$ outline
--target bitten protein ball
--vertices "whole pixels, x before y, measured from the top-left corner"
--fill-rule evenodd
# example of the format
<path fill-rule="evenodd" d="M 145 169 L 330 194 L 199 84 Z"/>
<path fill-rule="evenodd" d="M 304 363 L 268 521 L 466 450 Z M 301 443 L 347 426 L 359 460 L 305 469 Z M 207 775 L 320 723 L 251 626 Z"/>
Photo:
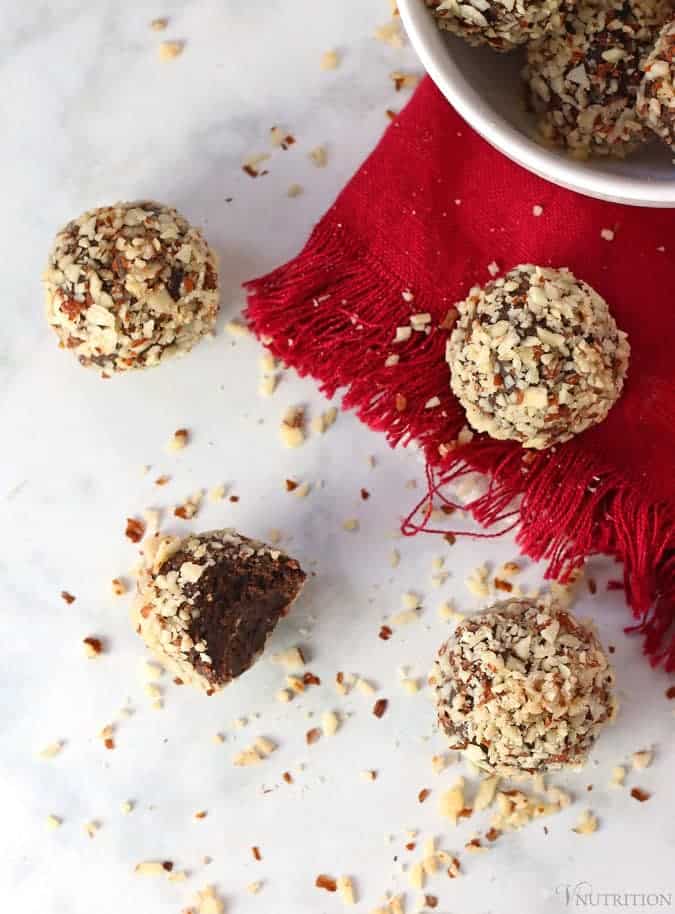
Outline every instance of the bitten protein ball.
<path fill-rule="evenodd" d="M 165 358 L 187 352 L 203 336 L 213 330 L 219 305 L 218 279 L 215 255 L 199 231 L 175 210 L 150 200 L 92 209 L 66 225 L 57 235 L 43 279 L 46 294 L 47 320 L 59 337 L 61 347 L 72 350 L 82 365 L 100 369 L 104 375 L 156 365 Z"/>
<path fill-rule="evenodd" d="M 465 410 L 467 420 L 474 429 L 498 439 L 514 439 L 527 448 L 543 449 L 562 442 L 603 420 L 622 392 L 630 351 L 625 332 L 619 331 L 605 301 L 588 284 L 576 279 L 569 270 L 538 267 L 530 264 L 518 266 L 502 277 L 470 292 L 468 298 L 457 305 L 459 316 L 447 344 L 446 356 L 451 372 L 451 388 Z"/>
<path fill-rule="evenodd" d="M 541 601 L 504 601 L 458 625 L 452 638 L 441 647 L 432 674 L 440 725 L 450 739 L 452 748 L 463 750 L 468 758 L 484 770 L 506 776 L 521 772 L 538 772 L 566 767 L 581 767 L 601 728 L 616 715 L 616 703 L 613 696 L 614 674 L 593 629 L 554 604 Z"/>
<path fill-rule="evenodd" d="M 642 75 L 640 64 L 651 48 L 663 23 L 673 14 L 670 0 L 582 0 L 576 12 L 567 17 L 564 29 L 550 33 L 528 46 L 524 76 L 528 86 L 531 105 L 539 115 L 539 131 L 544 142 L 565 147 L 576 157 L 583 158 L 593 155 L 625 156 L 649 138 L 649 132 L 637 115 L 636 106 L 638 89 Z"/>
<path fill-rule="evenodd" d="M 558 30 L 562 28 L 564 11 L 574 7 L 574 0 L 425 0 L 426 4 L 432 11 L 439 28 L 460 36 L 470 44 L 476 46 L 486 44 L 499 51 L 509 51 L 522 44 L 540 37 L 549 29 Z"/>
<path fill-rule="evenodd" d="M 637 111 L 639 116 L 650 129 L 671 147 L 675 142 L 675 20 L 671 20 L 662 28 L 655 46 L 643 64 L 644 72 L 638 94 Z"/>
<path fill-rule="evenodd" d="M 272 547 L 240 535 L 235 530 L 225 529 L 179 538 L 158 536 L 144 544 L 144 566 L 139 573 L 132 615 L 136 630 L 163 665 L 182 680 L 210 692 L 220 689 L 251 667 L 263 650 L 268 637 L 299 594 L 306 577 L 298 562 Z"/>

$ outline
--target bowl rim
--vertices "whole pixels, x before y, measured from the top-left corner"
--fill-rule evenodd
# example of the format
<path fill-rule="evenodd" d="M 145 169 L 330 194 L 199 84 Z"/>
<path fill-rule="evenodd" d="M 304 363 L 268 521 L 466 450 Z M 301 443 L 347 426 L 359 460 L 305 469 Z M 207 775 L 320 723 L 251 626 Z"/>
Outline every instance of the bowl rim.
<path fill-rule="evenodd" d="M 672 184 L 648 179 L 632 179 L 622 175 L 610 175 L 584 167 L 582 162 L 551 152 L 535 141 L 524 136 L 503 118 L 473 87 L 463 74 L 446 47 L 429 41 L 427 36 L 430 15 L 422 0 L 398 0 L 399 12 L 411 43 L 429 76 L 462 118 L 488 142 L 513 161 L 544 179 L 563 187 L 592 197 L 623 204 L 661 208 L 675 207 L 675 165 Z"/>

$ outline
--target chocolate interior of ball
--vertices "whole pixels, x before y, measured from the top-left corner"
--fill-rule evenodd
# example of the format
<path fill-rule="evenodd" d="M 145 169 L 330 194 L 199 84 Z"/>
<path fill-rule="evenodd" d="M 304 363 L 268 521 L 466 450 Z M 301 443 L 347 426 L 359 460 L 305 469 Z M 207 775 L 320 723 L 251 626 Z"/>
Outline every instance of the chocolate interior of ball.
<path fill-rule="evenodd" d="M 184 583 L 182 589 L 192 611 L 197 610 L 200 614 L 191 621 L 188 632 L 195 644 L 205 642 L 211 663 L 204 662 L 193 648 L 188 657 L 196 671 L 216 686 L 222 686 L 248 669 L 263 649 L 267 638 L 297 596 L 306 578 L 297 561 L 280 553 L 275 560 L 268 551 L 245 556 L 239 551 L 226 549 L 219 552 L 210 552 L 209 557 L 215 559 L 214 564 L 208 564 L 196 583 Z M 195 561 L 191 555 L 179 550 L 162 565 L 161 571 L 163 575 L 179 571 L 184 562 Z"/>

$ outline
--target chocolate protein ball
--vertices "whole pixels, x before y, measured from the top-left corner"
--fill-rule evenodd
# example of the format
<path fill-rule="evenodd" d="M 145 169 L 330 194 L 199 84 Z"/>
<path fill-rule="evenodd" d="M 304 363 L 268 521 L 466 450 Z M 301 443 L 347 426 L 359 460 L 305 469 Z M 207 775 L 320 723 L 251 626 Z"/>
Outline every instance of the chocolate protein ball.
<path fill-rule="evenodd" d="M 219 303 L 216 257 L 199 231 L 174 209 L 152 201 L 138 201 L 93 209 L 67 224 L 56 237 L 43 278 L 46 294 L 47 320 L 59 337 L 61 347 L 72 350 L 82 365 L 99 368 L 106 377 L 116 372 L 153 366 L 170 356 L 187 352 L 203 336 L 213 330 Z"/>
<path fill-rule="evenodd" d="M 671 146 L 675 143 L 675 20 L 671 20 L 662 28 L 655 46 L 643 63 L 643 75 L 638 94 L 637 111 L 640 118 L 654 133 Z"/>
<path fill-rule="evenodd" d="M 582 622 L 549 601 L 506 601 L 494 605 L 488 611 L 464 620 L 456 628 L 453 637 L 441 647 L 432 674 L 440 725 L 450 739 L 452 748 L 463 750 L 467 757 L 485 771 L 507 776 L 520 772 L 539 772 L 566 767 L 581 767 L 601 728 L 616 715 L 616 703 L 613 695 L 614 675 L 591 624 Z"/>
<path fill-rule="evenodd" d="M 144 546 L 144 566 L 139 573 L 132 616 L 137 631 L 164 666 L 181 679 L 211 692 L 222 688 L 249 668 L 262 652 L 268 637 L 299 594 L 306 576 L 297 561 L 268 545 L 245 537 L 230 528 L 179 538 L 157 536 Z"/>
<path fill-rule="evenodd" d="M 543 449 L 565 441 L 603 420 L 622 392 L 630 351 L 625 332 L 619 331 L 605 301 L 588 284 L 576 279 L 569 270 L 538 267 L 526 263 L 482 287 L 472 289 L 467 299 L 457 304 L 459 316 L 447 344 L 446 357 L 451 368 L 451 388 L 465 410 L 468 423 L 476 430 L 497 439 L 514 439 L 527 448 Z"/>
<path fill-rule="evenodd" d="M 486 44 L 499 51 L 509 51 L 519 45 L 540 37 L 548 30 L 561 30 L 565 12 L 574 6 L 574 0 L 424 0 L 432 12 L 439 28 L 459 36 L 474 46 Z"/>
<path fill-rule="evenodd" d="M 642 75 L 640 64 L 651 48 L 663 23 L 673 14 L 670 0 L 581 0 L 576 12 L 566 18 L 564 29 L 549 34 L 528 46 L 524 76 L 528 87 L 530 103 L 539 116 L 539 131 L 544 142 L 565 147 L 576 157 L 583 158 L 593 155 L 625 156 L 649 138 L 650 134 L 636 113 L 637 94 Z"/>

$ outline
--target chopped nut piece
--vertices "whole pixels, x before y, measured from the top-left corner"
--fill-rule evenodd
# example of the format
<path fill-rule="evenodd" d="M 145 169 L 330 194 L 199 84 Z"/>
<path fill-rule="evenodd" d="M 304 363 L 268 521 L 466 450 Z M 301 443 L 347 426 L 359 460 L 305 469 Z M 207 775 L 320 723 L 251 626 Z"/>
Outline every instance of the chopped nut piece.
<path fill-rule="evenodd" d="M 251 849 L 252 854 L 253 858 L 257 861 L 261 861 L 262 859 L 262 855 L 258 846 L 253 846 Z"/>
<path fill-rule="evenodd" d="M 386 711 L 388 706 L 388 700 L 384 698 L 379 698 L 376 702 L 373 708 L 373 715 L 378 718 L 382 718 Z"/>
<path fill-rule="evenodd" d="M 273 126 L 270 130 L 270 139 L 273 146 L 283 149 L 285 151 L 297 142 L 292 134 L 287 133 L 277 126 Z"/>
<path fill-rule="evenodd" d="M 439 606 L 438 614 L 440 618 L 446 621 L 459 621 L 464 618 L 464 615 L 456 610 L 450 601 L 446 601 Z"/>
<path fill-rule="evenodd" d="M 438 898 L 433 895 L 426 894 L 424 897 L 424 902 L 426 906 L 431 909 L 435 909 L 438 904 Z"/>
<path fill-rule="evenodd" d="M 50 814 L 47 818 L 47 824 L 49 828 L 55 829 L 61 826 L 63 820 L 59 817 L 55 815 Z"/>
<path fill-rule="evenodd" d="M 425 788 L 418 792 L 418 803 L 424 803 L 430 794 L 432 790 Z"/>
<path fill-rule="evenodd" d="M 133 518 L 127 518 L 125 531 L 125 535 L 134 543 L 138 543 L 143 537 L 145 530 L 145 523 L 139 519 Z"/>
<path fill-rule="evenodd" d="M 167 17 L 162 17 L 151 20 L 150 24 L 150 28 L 154 31 L 162 31 L 166 29 L 169 21 Z"/>
<path fill-rule="evenodd" d="M 488 567 L 484 564 L 475 568 L 469 577 L 466 581 L 466 585 L 471 593 L 478 597 L 485 597 L 489 595 L 488 578 Z"/>
<path fill-rule="evenodd" d="M 334 712 L 330 711 L 328 712 L 324 712 L 322 716 L 322 726 L 324 735 L 329 736 L 335 735 L 339 729 L 340 723 L 338 716 Z"/>
<path fill-rule="evenodd" d="M 315 886 L 330 892 L 335 892 L 337 889 L 337 885 L 336 880 L 329 876 L 321 873 L 315 880 Z"/>
<path fill-rule="evenodd" d="M 505 577 L 510 577 L 519 574 L 521 570 L 521 568 L 519 564 L 515 562 L 505 562 L 500 568 L 498 572 L 500 576 Z"/>
<path fill-rule="evenodd" d="M 473 853 L 479 853 L 487 851 L 487 848 L 481 844 L 480 840 L 476 837 L 465 844 L 465 848 L 468 852 Z"/>
<path fill-rule="evenodd" d="M 600 233 L 600 235 L 603 240 L 610 241 L 614 240 L 615 234 L 613 230 L 607 228 L 603 228 Z"/>
<path fill-rule="evenodd" d="M 390 623 L 397 626 L 406 625 L 418 621 L 420 617 L 420 609 L 409 609 L 398 613 L 391 617 Z"/>
<path fill-rule="evenodd" d="M 473 804 L 474 811 L 481 811 L 491 806 L 494 800 L 500 779 L 495 776 L 483 778 L 480 782 Z"/>
<path fill-rule="evenodd" d="M 642 750 L 634 753 L 631 758 L 633 767 L 636 770 L 642 770 L 650 766 L 653 758 L 653 752 L 649 750 Z"/>
<path fill-rule="evenodd" d="M 278 379 L 276 375 L 267 375 L 260 380 L 258 390 L 260 395 L 266 397 L 272 396 L 278 384 Z"/>
<path fill-rule="evenodd" d="M 279 702 L 284 703 L 288 703 L 292 700 L 293 696 L 293 692 L 288 689 L 281 689 L 276 693 L 276 697 Z"/>
<path fill-rule="evenodd" d="M 337 880 L 337 887 L 341 895 L 343 901 L 345 905 L 354 905 L 356 902 L 355 892 L 352 880 L 349 876 L 340 876 Z"/>
<path fill-rule="evenodd" d="M 419 608 L 421 603 L 420 598 L 417 594 L 411 592 L 407 592 L 402 595 L 401 601 L 402 605 L 405 610 L 413 610 Z"/>
<path fill-rule="evenodd" d="M 63 750 L 64 742 L 58 741 L 48 745 L 39 753 L 39 757 L 43 759 L 50 759 L 56 757 Z"/>
<path fill-rule="evenodd" d="M 133 811 L 134 805 L 132 801 L 124 801 L 121 805 L 121 810 L 124 815 L 129 814 Z"/>
<path fill-rule="evenodd" d="M 411 866 L 409 874 L 409 882 L 411 886 L 416 889 L 421 889 L 425 886 L 426 876 L 422 864 L 417 862 Z"/>
<path fill-rule="evenodd" d="M 410 339 L 412 335 L 412 327 L 408 326 L 397 326 L 395 334 L 393 341 L 395 343 L 404 342 Z"/>
<path fill-rule="evenodd" d="M 355 518 L 351 518 L 344 521 L 342 526 L 345 531 L 350 532 L 354 532 L 359 530 L 359 520 Z"/>
<path fill-rule="evenodd" d="M 114 596 L 120 596 L 124 595 L 127 591 L 127 585 L 122 579 L 118 578 L 114 578 L 111 582 L 111 588 Z"/>
<path fill-rule="evenodd" d="M 134 871 L 136 875 L 143 876 L 149 876 L 153 877 L 164 876 L 173 870 L 173 864 L 171 861 L 143 861 L 135 865 Z"/>
<path fill-rule="evenodd" d="M 255 881 L 247 884 L 247 891 L 251 894 L 258 894 L 262 888 L 263 884 L 261 881 Z"/>
<path fill-rule="evenodd" d="M 94 659 L 100 655 L 103 651 L 103 646 L 102 641 L 98 638 L 90 636 L 83 639 L 84 650 L 86 655 L 89 659 Z"/>
<path fill-rule="evenodd" d="M 381 26 L 376 27 L 374 33 L 374 37 L 378 40 L 394 48 L 401 49 L 404 45 L 404 41 L 403 34 L 401 29 L 400 20 L 396 19 L 388 22 Z"/>
<path fill-rule="evenodd" d="M 449 762 L 447 756 L 444 754 L 436 754 L 432 756 L 431 762 L 432 768 L 435 774 L 440 774 L 448 766 Z"/>
<path fill-rule="evenodd" d="M 615 766 L 612 770 L 610 785 L 614 787 L 623 786 L 625 780 L 626 774 L 626 769 L 622 766 Z"/>
<path fill-rule="evenodd" d="M 206 888 L 198 892 L 196 900 L 197 910 L 196 914 L 225 914 L 225 906 L 224 902 L 217 894 L 214 886 L 207 886 Z"/>
<path fill-rule="evenodd" d="M 419 692 L 420 688 L 418 680 L 413 678 L 405 678 L 401 680 L 401 685 L 404 690 L 409 694 L 416 694 Z"/>
<path fill-rule="evenodd" d="M 382 625 L 378 634 L 379 638 L 384 641 L 389 640 L 392 634 L 392 629 L 386 625 Z"/>
<path fill-rule="evenodd" d="M 249 336 L 251 333 L 249 326 L 239 319 L 235 319 L 228 321 L 225 325 L 225 329 L 228 334 L 235 337 L 240 337 Z"/>
<path fill-rule="evenodd" d="M 309 151 L 309 156 L 311 160 L 316 167 L 322 168 L 326 166 L 328 159 L 326 148 L 323 146 L 318 146 Z"/>
<path fill-rule="evenodd" d="M 358 678 L 356 682 L 356 687 L 358 691 L 365 695 L 371 695 L 375 693 L 376 689 L 374 685 L 369 681 L 362 678 Z"/>
<path fill-rule="evenodd" d="M 308 745 L 312 745 L 316 743 L 320 739 L 321 735 L 321 730 L 318 728 L 313 728 L 306 732 L 306 742 Z"/>
<path fill-rule="evenodd" d="M 84 823 L 84 829 L 90 839 L 93 839 L 101 826 L 100 822 L 94 820 Z"/>
<path fill-rule="evenodd" d="M 325 71 L 335 69 L 338 67 L 340 60 L 338 53 L 334 50 L 323 52 L 320 63 L 321 69 Z"/>
<path fill-rule="evenodd" d="M 532 214 L 536 217 L 538 217 L 542 215 L 544 210 L 542 206 L 537 204 L 532 207 Z"/>
<path fill-rule="evenodd" d="M 76 597 L 67 591 L 63 590 L 65 591 L 61 591 L 61 598 L 69 605 L 75 602 Z"/>
<path fill-rule="evenodd" d="M 300 648 L 296 647 L 292 647 L 280 652 L 272 655 L 271 661 L 276 664 L 282 665 L 286 670 L 291 671 L 303 669 L 305 664 L 304 657 Z"/>
<path fill-rule="evenodd" d="M 594 833 L 598 827 L 598 819 L 592 814 L 590 810 L 584 810 L 580 816 L 576 827 L 572 829 L 575 833 L 582 835 L 586 835 Z"/>
<path fill-rule="evenodd" d="M 395 396 L 395 407 L 398 412 L 403 412 L 407 407 L 407 399 L 402 393 L 397 393 Z"/>
<path fill-rule="evenodd" d="M 403 89 L 411 89 L 416 87 L 420 81 L 420 76 L 416 74 L 407 74 L 400 71 L 395 71 L 390 74 L 390 78 L 394 84 L 395 89 L 397 92 Z"/>
<path fill-rule="evenodd" d="M 189 441 L 189 433 L 187 429 L 182 428 L 175 431 L 167 446 L 167 450 L 170 452 L 175 452 L 184 449 L 187 445 Z"/>
<path fill-rule="evenodd" d="M 305 412 L 303 407 L 297 406 L 292 406 L 287 409 L 282 419 L 280 430 L 282 443 L 288 448 L 296 448 L 302 445 L 305 439 Z"/>
<path fill-rule="evenodd" d="M 287 196 L 290 198 L 295 198 L 299 196 L 303 193 L 303 189 L 302 185 L 296 183 L 292 183 L 289 187 L 287 191 Z"/>
<path fill-rule="evenodd" d="M 271 740 L 265 737 L 258 737 L 254 743 L 254 748 L 262 758 L 265 758 L 277 749 L 277 745 Z"/>
<path fill-rule="evenodd" d="M 400 560 L 400 554 L 398 550 L 395 549 L 390 552 L 390 567 L 395 568 L 399 566 Z"/>
<path fill-rule="evenodd" d="M 464 778 L 460 777 L 450 789 L 441 795 L 440 810 L 441 815 L 450 819 L 455 825 L 464 807 Z"/>
<path fill-rule="evenodd" d="M 365 770 L 360 773 L 360 777 L 364 780 L 369 781 L 374 781 L 377 777 L 377 772 L 374 770 Z"/>
<path fill-rule="evenodd" d="M 164 41 L 160 43 L 159 50 L 159 56 L 162 61 L 166 61 L 171 60 L 181 55 L 184 49 L 185 43 L 182 41 L 171 40 L 173 41 Z"/>
<path fill-rule="evenodd" d="M 645 802 L 651 798 L 651 794 L 643 789 L 638 787 L 633 787 L 630 792 L 631 797 L 635 799 L 640 802 Z"/>
<path fill-rule="evenodd" d="M 456 878 L 460 873 L 460 863 L 457 857 L 453 857 L 450 861 L 447 871 L 449 878 Z"/>
<path fill-rule="evenodd" d="M 248 767 L 257 764 L 262 761 L 262 758 L 255 747 L 250 747 L 238 753 L 233 759 L 233 765 L 239 767 Z"/>

